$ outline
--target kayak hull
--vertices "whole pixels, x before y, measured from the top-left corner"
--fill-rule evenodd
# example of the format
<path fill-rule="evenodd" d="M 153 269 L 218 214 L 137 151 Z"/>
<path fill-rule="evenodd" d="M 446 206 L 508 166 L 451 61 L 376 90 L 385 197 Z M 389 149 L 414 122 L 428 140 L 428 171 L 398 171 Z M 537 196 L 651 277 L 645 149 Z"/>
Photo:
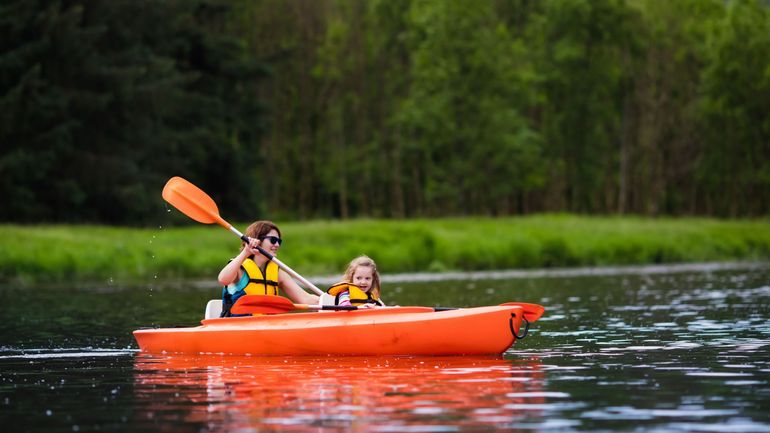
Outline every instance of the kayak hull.
<path fill-rule="evenodd" d="M 193 354 L 206 353 L 268 355 L 472 355 L 499 354 L 511 347 L 519 332 L 524 312 L 521 306 L 489 306 L 437 312 L 429 307 L 394 307 L 365 310 L 280 314 L 203 320 L 201 326 L 185 328 L 165 328 L 136 330 L 134 334 L 141 351 L 153 353 L 182 353 Z"/>

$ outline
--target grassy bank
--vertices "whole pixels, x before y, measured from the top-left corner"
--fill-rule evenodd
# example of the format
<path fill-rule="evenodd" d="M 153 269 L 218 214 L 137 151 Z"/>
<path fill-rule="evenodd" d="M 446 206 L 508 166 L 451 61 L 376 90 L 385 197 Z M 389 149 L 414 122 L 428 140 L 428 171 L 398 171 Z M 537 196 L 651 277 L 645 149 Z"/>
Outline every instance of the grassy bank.
<path fill-rule="evenodd" d="M 744 260 L 770 260 L 770 220 L 650 219 L 631 217 L 588 217 L 569 215 L 539 215 L 513 218 L 457 218 L 397 221 L 366 220 L 346 221 L 318 221 L 280 224 L 285 241 L 279 258 L 303 275 L 342 274 L 347 261 L 363 252 L 373 257 L 384 273 L 425 271 L 496 269 Z M 15 282 L 86 280 L 141 281 L 174 278 L 213 278 L 226 261 L 237 253 L 239 242 L 232 234 L 216 226 L 197 225 L 180 228 L 155 228 L 143 229 L 96 226 L 34 226 L 0 225 L 0 280 Z M 243 230 L 246 224 L 237 224 Z"/>

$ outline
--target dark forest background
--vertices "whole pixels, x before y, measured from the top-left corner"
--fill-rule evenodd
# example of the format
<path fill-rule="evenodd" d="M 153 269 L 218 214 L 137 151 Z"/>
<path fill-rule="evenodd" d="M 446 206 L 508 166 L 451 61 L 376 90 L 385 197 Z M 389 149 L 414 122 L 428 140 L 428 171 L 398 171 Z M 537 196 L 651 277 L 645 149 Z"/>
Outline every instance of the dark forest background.
<path fill-rule="evenodd" d="M 373 217 L 392 218 L 462 215 L 506 215 L 542 212 L 740 217 L 766 215 L 770 210 L 770 5 L 761 0 L 455 0 L 1 0 L 0 17 L 0 222 L 65 222 L 143 225 L 169 218 L 159 193 L 170 176 L 183 175 L 212 195 L 228 218 L 245 220 Z"/>

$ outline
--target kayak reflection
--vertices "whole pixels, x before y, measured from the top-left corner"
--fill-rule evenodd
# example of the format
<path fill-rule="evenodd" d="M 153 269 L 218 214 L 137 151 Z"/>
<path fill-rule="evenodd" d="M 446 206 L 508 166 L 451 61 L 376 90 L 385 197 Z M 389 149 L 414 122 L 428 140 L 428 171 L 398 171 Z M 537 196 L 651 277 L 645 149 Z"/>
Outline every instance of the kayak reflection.
<path fill-rule="evenodd" d="M 482 429 L 512 427 L 542 420 L 539 407 L 542 402 L 543 376 L 538 359 L 507 360 L 500 357 L 340 357 L 266 357 L 202 355 L 198 356 L 170 356 L 139 353 L 135 361 L 135 394 L 138 422 L 153 430 L 174 432 L 193 431 L 380 431 Z"/>

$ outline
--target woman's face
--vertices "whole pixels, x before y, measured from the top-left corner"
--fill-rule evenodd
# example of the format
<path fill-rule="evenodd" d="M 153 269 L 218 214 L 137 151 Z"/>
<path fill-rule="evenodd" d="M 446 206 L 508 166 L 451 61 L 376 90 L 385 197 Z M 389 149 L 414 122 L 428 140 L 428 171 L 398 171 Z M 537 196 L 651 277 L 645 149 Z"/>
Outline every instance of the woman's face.
<path fill-rule="evenodd" d="M 259 246 L 269 252 L 273 255 L 277 255 L 277 252 L 280 247 L 280 238 L 278 232 L 274 229 L 273 229 L 265 235 L 261 241 Z"/>
<path fill-rule="evenodd" d="M 373 269 L 368 266 L 358 266 L 353 274 L 352 283 L 356 285 L 366 292 L 368 292 L 371 288 L 373 276 Z"/>

